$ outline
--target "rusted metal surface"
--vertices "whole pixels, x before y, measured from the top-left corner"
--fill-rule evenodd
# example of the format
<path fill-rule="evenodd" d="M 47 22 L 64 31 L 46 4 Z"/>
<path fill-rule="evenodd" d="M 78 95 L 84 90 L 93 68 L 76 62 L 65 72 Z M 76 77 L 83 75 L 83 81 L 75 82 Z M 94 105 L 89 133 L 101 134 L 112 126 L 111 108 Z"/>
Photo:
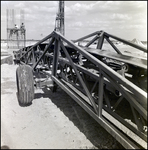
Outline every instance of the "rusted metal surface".
<path fill-rule="evenodd" d="M 145 87 L 145 83 L 147 83 L 147 67 L 145 58 L 140 59 L 133 56 L 125 56 L 114 44 L 109 38 L 114 38 L 142 51 L 148 51 L 144 48 L 136 45 L 122 39 L 109 34 L 103 31 L 98 31 L 77 40 L 73 42 L 67 39 L 60 33 L 53 31 L 52 33 L 32 46 L 26 47 L 14 53 L 15 55 L 15 62 L 22 65 L 26 64 L 31 66 L 32 68 L 35 79 L 43 80 L 41 86 L 48 85 L 54 93 L 56 91 L 56 87 L 59 86 L 77 102 L 85 110 L 117 140 L 126 148 L 147 148 L 147 87 Z M 110 52 L 102 50 L 105 38 L 107 38 L 108 43 L 114 48 L 115 52 Z M 84 46 L 79 46 L 74 43 L 91 37 L 93 38 Z M 88 48 L 92 45 L 96 39 L 97 41 L 96 49 Z M 140 85 L 137 81 L 143 80 L 144 84 Z M 38 77 L 39 73 L 43 75 L 39 79 Z M 47 79 L 51 79 L 51 82 L 47 82 Z M 130 79 L 126 74 L 130 74 Z M 136 77 L 134 74 L 138 73 Z"/>

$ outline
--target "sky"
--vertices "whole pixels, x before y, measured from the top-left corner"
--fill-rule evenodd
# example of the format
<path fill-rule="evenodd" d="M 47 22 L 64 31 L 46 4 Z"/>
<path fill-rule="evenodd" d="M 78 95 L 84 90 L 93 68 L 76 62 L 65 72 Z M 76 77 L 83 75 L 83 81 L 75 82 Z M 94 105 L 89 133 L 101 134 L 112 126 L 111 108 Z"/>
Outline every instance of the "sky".
<path fill-rule="evenodd" d="M 65 1 L 65 37 L 71 40 L 74 40 L 80 38 L 93 32 L 103 30 L 108 33 L 119 37 L 127 40 L 131 40 L 136 38 L 142 41 L 147 41 L 147 1 Z M 24 10 L 24 19 L 26 30 L 26 39 L 35 39 L 39 40 L 50 34 L 54 30 L 55 24 L 56 13 L 58 12 L 58 1 L 1 1 L 1 39 L 7 39 L 6 27 L 7 29 L 7 22 L 6 9 L 15 9 L 15 22 L 20 26 L 20 10 Z"/>

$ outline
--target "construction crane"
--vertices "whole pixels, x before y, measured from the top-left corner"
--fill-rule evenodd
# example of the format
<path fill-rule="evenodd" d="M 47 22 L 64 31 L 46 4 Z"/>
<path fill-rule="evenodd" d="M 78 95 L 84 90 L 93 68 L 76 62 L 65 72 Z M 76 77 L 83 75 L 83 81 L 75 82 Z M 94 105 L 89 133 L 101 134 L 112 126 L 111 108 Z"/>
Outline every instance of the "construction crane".
<path fill-rule="evenodd" d="M 55 31 L 60 32 L 63 36 L 65 33 L 64 19 L 64 1 L 59 1 L 58 14 L 57 12 L 55 23 Z"/>

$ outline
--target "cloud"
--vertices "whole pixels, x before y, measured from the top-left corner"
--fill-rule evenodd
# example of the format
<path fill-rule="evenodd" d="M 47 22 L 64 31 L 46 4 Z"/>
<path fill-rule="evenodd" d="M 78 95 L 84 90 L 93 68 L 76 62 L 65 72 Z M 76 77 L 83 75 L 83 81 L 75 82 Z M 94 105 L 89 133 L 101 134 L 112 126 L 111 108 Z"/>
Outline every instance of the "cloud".
<path fill-rule="evenodd" d="M 25 7 L 25 4 L 22 2 L 17 2 L 19 3 L 15 5 L 15 8 L 20 8 L 18 9 Z"/>
<path fill-rule="evenodd" d="M 48 6 L 42 6 L 38 9 L 41 11 L 47 13 L 53 13 L 57 12 L 57 7 L 52 7 L 48 8 Z"/>
<path fill-rule="evenodd" d="M 30 21 L 34 22 L 38 17 L 29 13 L 28 13 L 26 14 L 25 15 L 25 22 Z"/>
<path fill-rule="evenodd" d="M 67 16 L 71 16 L 75 15 L 79 16 L 84 15 L 88 12 L 86 11 L 90 11 L 93 7 L 94 4 L 93 3 L 89 4 L 85 4 L 79 2 L 75 3 L 75 4 L 68 7 L 69 6 L 65 6 L 65 11 L 67 15 Z"/>
<path fill-rule="evenodd" d="M 147 33 L 147 1 L 65 1 L 65 30 L 67 34 L 71 35 L 78 34 L 77 36 L 86 35 L 88 31 L 93 32 L 97 30 L 101 30 L 110 31 L 114 33 L 119 33 L 125 35 L 125 30 L 134 30 L 135 34 L 143 30 L 142 33 Z M 53 31 L 55 24 L 56 13 L 58 12 L 58 1 L 5 1 L 7 2 L 2 1 L 1 4 L 1 22 L 6 24 L 6 8 L 18 10 L 18 13 L 22 9 L 24 10 L 26 29 L 27 27 L 27 36 L 35 37 L 41 34 L 40 31 L 45 35 L 49 31 Z M 16 18 L 19 18 L 20 14 L 16 14 Z M 3 23 L 2 28 L 6 27 Z M 77 30 L 77 32 L 73 32 L 73 30 Z M 34 32 L 31 30 L 34 29 Z M 35 31 L 39 33 L 35 33 Z M 32 32 L 32 34 L 28 32 Z"/>
<path fill-rule="evenodd" d="M 33 13 L 34 11 L 31 9 L 27 7 L 24 7 L 23 9 L 25 13 L 25 14 L 29 14 Z M 33 15 L 34 14 L 32 14 L 32 15 Z"/>
<path fill-rule="evenodd" d="M 72 28 L 77 27 L 82 27 L 83 25 L 83 23 L 79 21 L 77 22 L 76 22 L 73 24 L 67 25 L 70 27 L 74 27 Z"/>
<path fill-rule="evenodd" d="M 132 17 L 127 14 L 123 14 L 113 13 L 113 16 L 112 14 L 111 19 L 118 20 L 124 20 L 122 19 L 126 20 L 130 20 L 131 18 Z"/>
<path fill-rule="evenodd" d="M 91 10 L 94 4 L 93 3 L 91 4 L 83 4 L 77 3 L 73 6 L 73 10 L 80 11 L 84 11 Z"/>

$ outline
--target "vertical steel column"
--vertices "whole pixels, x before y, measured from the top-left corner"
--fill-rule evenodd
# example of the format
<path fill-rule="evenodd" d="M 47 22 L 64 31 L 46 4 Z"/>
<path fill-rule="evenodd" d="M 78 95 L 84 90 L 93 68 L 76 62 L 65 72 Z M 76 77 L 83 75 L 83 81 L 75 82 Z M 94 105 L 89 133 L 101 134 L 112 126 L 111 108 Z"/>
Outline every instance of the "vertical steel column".
<path fill-rule="evenodd" d="M 102 47 L 104 40 L 104 32 L 103 32 L 99 35 L 100 37 L 98 41 L 97 48 L 98 49 L 102 49 Z"/>
<path fill-rule="evenodd" d="M 59 48 L 59 39 L 55 39 L 54 49 L 53 60 L 52 73 L 53 76 L 56 76 L 58 64 Z"/>
<path fill-rule="evenodd" d="M 35 48 L 33 48 L 32 53 L 32 60 L 33 58 L 32 62 L 34 65 L 36 61 L 35 58 Z"/>
<path fill-rule="evenodd" d="M 59 41 L 59 37 L 57 37 L 55 38 L 54 49 L 53 59 L 52 70 L 52 76 L 55 77 L 56 77 L 58 65 L 59 49 L 60 49 Z M 53 87 L 51 88 L 52 92 L 55 92 L 57 88 L 57 86 L 56 82 L 53 82 Z"/>
<path fill-rule="evenodd" d="M 100 114 L 98 114 L 100 118 L 102 116 L 102 112 L 103 102 L 103 95 L 104 89 L 102 88 L 104 88 L 103 84 L 104 86 L 103 82 L 104 84 L 103 73 L 102 75 L 102 71 L 100 68 L 100 72 L 99 75 L 100 73 L 99 86 L 99 93 L 98 91 L 99 95 L 98 104 L 98 110 L 99 108 L 98 112 Z"/>

